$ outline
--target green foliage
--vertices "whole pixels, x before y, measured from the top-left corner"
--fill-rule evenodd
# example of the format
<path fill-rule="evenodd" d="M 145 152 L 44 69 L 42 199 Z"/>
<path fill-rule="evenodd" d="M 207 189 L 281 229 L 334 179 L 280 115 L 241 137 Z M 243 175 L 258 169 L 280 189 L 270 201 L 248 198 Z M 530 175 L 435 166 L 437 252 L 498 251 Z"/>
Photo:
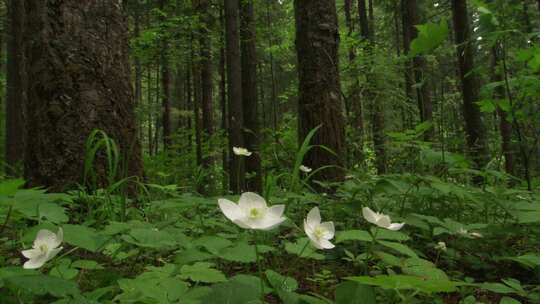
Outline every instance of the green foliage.
<path fill-rule="evenodd" d="M 415 55 L 428 53 L 443 44 L 443 42 L 447 40 L 449 31 L 448 24 L 446 20 L 441 20 L 438 24 L 434 23 L 428 23 L 421 25 L 416 25 L 418 32 L 418 37 L 413 40 L 410 47 L 411 49 L 410 56 L 415 56 Z"/>

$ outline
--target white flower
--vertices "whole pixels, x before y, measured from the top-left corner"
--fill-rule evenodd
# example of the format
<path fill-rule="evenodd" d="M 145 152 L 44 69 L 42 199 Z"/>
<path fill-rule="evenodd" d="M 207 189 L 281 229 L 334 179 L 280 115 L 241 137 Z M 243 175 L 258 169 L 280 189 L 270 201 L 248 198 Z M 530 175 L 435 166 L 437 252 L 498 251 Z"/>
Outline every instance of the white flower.
<path fill-rule="evenodd" d="M 243 228 L 261 230 L 269 230 L 279 225 L 286 219 L 283 214 L 286 205 L 276 205 L 268 207 L 264 198 L 253 192 L 244 192 L 240 198 L 238 204 L 226 199 L 219 199 L 218 202 L 220 208 L 224 215 L 234 223 Z"/>
<path fill-rule="evenodd" d="M 302 165 L 299 167 L 300 171 L 301 171 L 305 173 L 309 173 L 313 170 L 312 169 L 306 166 Z"/>
<path fill-rule="evenodd" d="M 460 228 L 457 232 L 457 233 L 462 235 L 466 235 L 470 234 L 468 232 L 468 230 L 467 230 L 462 227 L 460 227 Z"/>
<path fill-rule="evenodd" d="M 395 231 L 399 230 L 403 227 L 405 223 L 391 223 L 391 220 L 389 216 L 384 214 L 372 211 L 369 207 L 364 207 L 362 210 L 363 217 L 369 222 L 378 226 L 386 229 Z"/>
<path fill-rule="evenodd" d="M 308 214 L 306 219 L 304 221 L 304 229 L 311 242 L 312 245 L 318 249 L 331 249 L 335 247 L 329 240 L 333 238 L 335 234 L 335 230 L 333 222 L 327 222 L 321 223 L 321 218 L 320 213 L 318 207 L 314 207 Z"/>
<path fill-rule="evenodd" d="M 481 238 L 484 236 L 480 233 L 478 232 L 471 232 L 469 235 L 474 238 Z"/>
<path fill-rule="evenodd" d="M 438 242 L 436 246 L 434 248 L 437 250 L 446 251 L 447 249 L 445 242 L 439 241 L 441 242 Z"/>
<path fill-rule="evenodd" d="M 251 152 L 245 148 L 239 147 L 233 147 L 233 151 L 235 155 L 240 156 L 247 156 L 247 157 L 251 156 L 252 152 Z"/>
<path fill-rule="evenodd" d="M 45 229 L 40 230 L 37 235 L 34 241 L 32 249 L 22 251 L 23 256 L 30 259 L 24 263 L 23 268 L 28 269 L 35 269 L 39 268 L 44 265 L 47 261 L 51 259 L 59 253 L 64 247 L 59 247 L 63 240 L 63 231 L 60 227 L 57 234 Z"/>

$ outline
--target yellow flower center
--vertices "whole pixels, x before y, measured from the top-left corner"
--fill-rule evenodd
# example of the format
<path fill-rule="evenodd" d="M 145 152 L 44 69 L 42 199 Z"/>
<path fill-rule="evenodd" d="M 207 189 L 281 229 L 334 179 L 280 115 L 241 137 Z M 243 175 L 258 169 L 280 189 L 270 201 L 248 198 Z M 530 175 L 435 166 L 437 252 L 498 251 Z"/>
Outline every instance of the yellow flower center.
<path fill-rule="evenodd" d="M 42 252 L 40 253 L 46 253 L 48 251 L 48 247 L 47 244 L 42 244 L 39 246 L 39 250 Z"/>
<path fill-rule="evenodd" d="M 252 219 L 258 219 L 262 217 L 263 216 L 263 212 L 260 209 L 256 208 L 252 208 L 249 213 L 249 217 Z"/>
<path fill-rule="evenodd" d="M 324 238 L 323 237 L 325 233 L 325 230 L 320 227 L 317 227 L 314 232 L 314 236 L 318 239 Z"/>

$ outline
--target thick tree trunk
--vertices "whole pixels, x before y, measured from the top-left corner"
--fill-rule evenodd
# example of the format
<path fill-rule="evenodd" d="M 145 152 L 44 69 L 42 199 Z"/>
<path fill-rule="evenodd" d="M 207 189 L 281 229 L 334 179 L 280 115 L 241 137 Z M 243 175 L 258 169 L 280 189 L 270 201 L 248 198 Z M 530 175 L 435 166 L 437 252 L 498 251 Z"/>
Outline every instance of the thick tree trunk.
<path fill-rule="evenodd" d="M 24 1 L 18 0 L 9 0 L 8 5 L 8 25 L 9 33 L 7 41 L 7 82 L 6 119 L 5 158 L 6 164 L 5 171 L 7 175 L 15 176 L 20 173 L 19 167 L 24 159 L 24 136 L 25 132 L 24 119 L 24 108 L 26 97 L 26 76 L 24 54 L 23 34 L 25 15 Z"/>
<path fill-rule="evenodd" d="M 28 117 L 27 142 L 25 157 L 25 176 L 29 186 L 44 186 L 53 191 L 61 191 L 74 186 L 82 181 L 86 139 L 93 129 L 101 129 L 117 142 L 125 163 L 127 175 L 142 177 L 141 153 L 135 120 L 133 95 L 130 78 L 130 68 L 128 54 L 128 36 L 127 21 L 122 14 L 122 7 L 117 0 L 67 0 L 60 2 L 49 0 L 27 0 L 26 9 L 28 16 L 26 20 L 25 39 L 29 42 L 26 52 L 28 63 L 28 95 L 27 108 Z M 96 169 L 99 181 L 103 182 L 106 168 L 104 155 L 98 157 Z"/>
<path fill-rule="evenodd" d="M 211 25 L 208 0 L 200 0 L 199 9 L 203 25 L 200 34 L 199 42 L 201 59 L 201 76 L 202 98 L 202 127 L 205 133 L 205 138 L 209 138 L 214 134 L 213 103 L 213 74 L 211 44 L 211 37 L 208 29 Z M 211 157 L 205 157 L 204 165 L 209 168 L 213 161 Z"/>
<path fill-rule="evenodd" d="M 194 47 L 195 41 L 192 36 L 191 51 L 191 66 L 193 78 L 193 111 L 195 131 L 195 141 L 196 162 L 197 166 L 202 166 L 203 161 L 202 148 L 202 136 L 201 109 L 202 100 L 201 99 L 202 95 L 201 82 L 201 74 L 200 63 L 196 60 L 196 56 L 194 51 L 195 45 Z"/>
<path fill-rule="evenodd" d="M 477 78 L 473 70 L 474 66 L 473 49 L 474 45 L 471 39 L 468 17 L 467 0 L 452 0 L 452 9 L 457 57 L 459 65 L 459 76 L 461 81 L 463 100 L 463 112 L 465 123 L 465 127 L 467 144 L 470 155 L 475 164 L 477 169 L 482 169 L 485 165 L 489 157 L 489 153 L 487 149 L 484 128 L 482 121 L 480 109 L 476 103 L 478 100 L 478 85 Z"/>
<path fill-rule="evenodd" d="M 308 0 L 294 0 L 296 28 L 296 48 L 298 56 L 299 86 L 299 100 L 298 104 L 299 116 L 299 142 L 303 141 L 311 130 L 319 126 L 320 128 L 312 139 L 311 144 L 324 146 L 333 151 L 335 155 L 319 147 L 309 151 L 305 157 L 304 164 L 316 170 L 325 166 L 331 166 L 320 171 L 317 177 L 322 180 L 329 181 L 338 181 L 344 179 L 344 170 L 339 167 L 344 165 L 345 147 L 345 135 L 340 83 L 338 58 L 339 36 L 335 1 L 329 0 L 312 1 Z"/>
<path fill-rule="evenodd" d="M 229 143 L 231 147 L 245 147 L 245 143 L 243 133 L 244 123 L 243 119 L 242 96 L 241 51 L 240 51 L 239 24 L 239 0 L 225 0 L 225 7 L 226 51 L 228 95 L 229 137 Z M 245 169 L 244 156 L 240 156 L 230 153 L 231 157 L 230 170 L 230 190 L 237 194 L 245 189 Z"/>
<path fill-rule="evenodd" d="M 507 113 L 499 107 L 497 107 L 497 113 L 499 117 L 499 130 L 501 137 L 501 147 L 502 153 L 505 159 L 505 170 L 508 174 L 515 175 L 514 164 L 514 154 L 512 146 L 512 127 L 511 123 L 508 119 Z M 501 52 L 499 43 L 497 43 L 492 48 L 492 61 L 491 82 L 503 82 L 504 78 L 502 74 L 500 60 L 501 62 Z M 494 99 L 499 100 L 504 99 L 506 95 L 504 86 L 496 86 L 494 93 Z"/>
<path fill-rule="evenodd" d="M 254 12 L 252 0 L 244 0 L 241 5 L 240 16 L 241 24 L 240 37 L 241 35 L 242 65 L 242 94 L 243 102 L 245 131 L 244 136 L 246 148 L 254 153 L 246 159 L 245 166 L 249 177 L 246 180 L 246 190 L 262 193 L 262 177 L 261 160 L 259 150 L 259 138 L 260 134 L 259 129 L 258 99 L 257 92 L 257 60 Z"/>

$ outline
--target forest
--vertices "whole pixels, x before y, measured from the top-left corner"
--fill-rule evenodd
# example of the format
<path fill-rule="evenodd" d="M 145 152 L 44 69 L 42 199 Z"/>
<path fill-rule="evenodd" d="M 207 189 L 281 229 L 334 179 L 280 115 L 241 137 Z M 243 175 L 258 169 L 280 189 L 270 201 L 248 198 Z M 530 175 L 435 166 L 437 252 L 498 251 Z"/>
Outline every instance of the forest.
<path fill-rule="evenodd" d="M 118 304 L 339 304 L 414 303 L 439 304 L 540 303 L 540 0 L 2 0 L 0 8 L 0 303 Z"/>

